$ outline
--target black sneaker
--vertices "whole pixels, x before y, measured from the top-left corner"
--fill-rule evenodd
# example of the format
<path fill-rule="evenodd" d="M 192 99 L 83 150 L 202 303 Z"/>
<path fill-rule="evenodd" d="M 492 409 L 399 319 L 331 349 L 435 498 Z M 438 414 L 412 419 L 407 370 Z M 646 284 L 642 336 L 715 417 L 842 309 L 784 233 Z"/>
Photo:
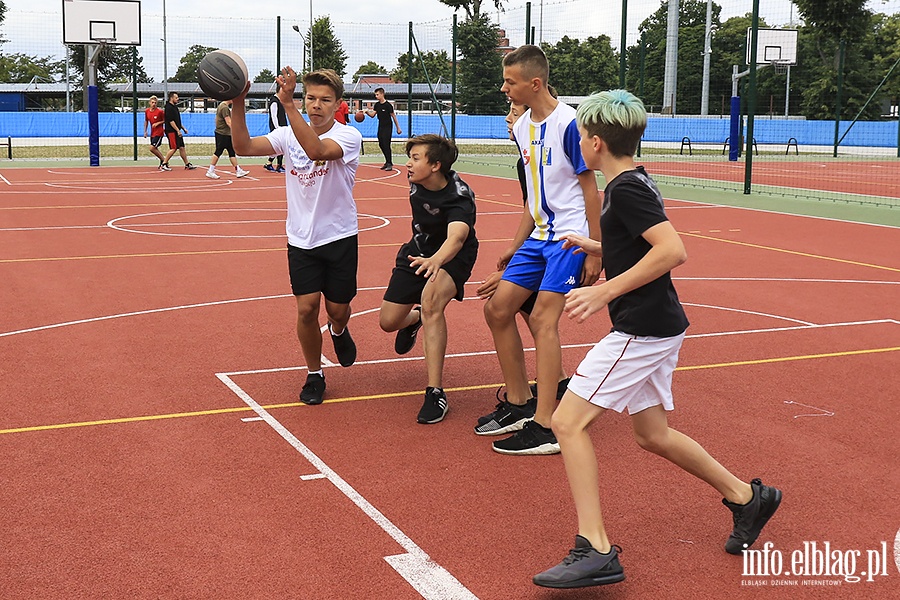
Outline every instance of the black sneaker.
<path fill-rule="evenodd" d="M 184 167 L 185 170 L 193 170 L 197 168 L 196 166 L 191 163 L 187 163 Z"/>
<path fill-rule="evenodd" d="M 325 379 L 323 375 L 313 373 L 309 373 L 300 393 L 300 401 L 309 405 L 317 405 L 323 403 L 325 388 Z"/>
<path fill-rule="evenodd" d="M 725 545 L 726 551 L 731 554 L 740 555 L 743 549 L 747 548 L 755 542 L 764 526 L 776 511 L 780 504 L 782 497 L 782 493 L 779 489 L 763 485 L 760 479 L 756 478 L 751 481 L 751 487 L 753 491 L 753 497 L 747 504 L 741 505 L 722 500 L 723 504 L 732 511 L 734 528 Z"/>
<path fill-rule="evenodd" d="M 516 405 L 509 402 L 504 394 L 503 399 L 498 402 L 494 412 L 479 418 L 474 430 L 477 435 L 499 435 L 520 430 L 526 422 L 534 418 L 536 407 L 536 398 L 531 398 L 523 405 Z"/>
<path fill-rule="evenodd" d="M 533 583 L 539 586 L 553 588 L 577 588 L 610 584 L 623 581 L 625 577 L 622 566 L 617 558 L 622 549 L 613 545 L 609 553 L 604 554 L 594 549 L 586 538 L 577 534 L 574 547 L 560 564 L 534 576 Z"/>
<path fill-rule="evenodd" d="M 395 352 L 400 355 L 408 353 L 414 347 L 419 329 L 422 327 L 421 307 L 417 306 L 412 309 L 420 314 L 417 322 L 401 329 L 397 331 L 395 342 Z"/>
<path fill-rule="evenodd" d="M 532 420 L 527 420 L 521 429 L 508 438 L 494 442 L 492 447 L 497 453 L 516 455 L 541 455 L 556 454 L 560 452 L 560 447 L 551 429 L 543 427 Z"/>
<path fill-rule="evenodd" d="M 557 401 L 561 400 L 567 389 L 570 379 L 568 377 L 558 382 L 556 397 Z M 537 383 L 535 383 L 530 385 L 531 395 L 537 397 Z"/>
<path fill-rule="evenodd" d="M 357 348 L 349 332 L 349 328 L 345 327 L 344 331 L 339 335 L 331 334 L 331 327 L 329 324 L 329 330 L 337 358 L 342 367 L 348 367 L 354 364 L 357 356 Z"/>
<path fill-rule="evenodd" d="M 432 424 L 440 422 L 445 416 L 449 409 L 448 403 L 445 392 L 439 388 L 427 387 L 425 393 L 424 401 L 417 417 L 417 422 L 421 424 Z"/>

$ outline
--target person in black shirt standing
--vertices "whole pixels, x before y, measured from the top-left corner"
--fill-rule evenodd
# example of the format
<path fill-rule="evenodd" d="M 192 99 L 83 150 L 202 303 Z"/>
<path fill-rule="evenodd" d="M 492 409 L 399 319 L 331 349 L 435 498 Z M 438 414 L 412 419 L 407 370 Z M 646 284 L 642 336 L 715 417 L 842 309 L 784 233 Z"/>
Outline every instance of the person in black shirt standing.
<path fill-rule="evenodd" d="M 181 118 L 177 106 L 179 95 L 175 92 L 170 92 L 164 109 L 165 115 L 165 131 L 170 148 L 165 157 L 160 169 L 166 171 L 172 171 L 168 164 L 171 157 L 178 151 L 186 169 L 191 170 L 197 168 L 189 162 L 184 147 L 184 142 L 183 135 L 188 133 L 187 129 L 182 126 Z"/>
<path fill-rule="evenodd" d="M 377 135 L 379 146 L 385 158 L 385 163 L 380 169 L 388 171 L 393 169 L 391 144 L 392 134 L 392 120 L 398 135 L 402 133 L 395 111 L 391 103 L 385 100 L 385 93 L 384 89 L 379 87 L 374 90 L 376 101 L 372 108 L 367 111 L 368 117 L 377 117 L 378 121 Z"/>
<path fill-rule="evenodd" d="M 278 98 L 276 89 L 276 94 L 273 94 L 269 99 L 268 117 L 269 131 L 273 131 L 279 127 L 287 126 L 288 123 L 285 110 Z M 284 173 L 283 160 L 283 155 L 269 156 L 266 165 L 264 165 L 264 169 L 271 172 Z M 277 168 L 272 164 L 277 158 Z"/>
<path fill-rule="evenodd" d="M 412 212 L 412 238 L 400 248 L 380 312 L 380 326 L 386 332 L 396 332 L 395 349 L 398 354 L 406 354 L 414 346 L 419 328 L 425 326 L 424 350 L 428 376 L 424 402 L 417 418 L 418 423 L 429 424 L 440 422 L 449 410 L 447 399 L 442 387 L 442 373 L 447 341 L 447 328 L 444 312 L 451 299 L 463 300 L 465 283 L 469 278 L 476 260 L 478 247 L 474 226 L 476 218 L 475 198 L 471 189 L 451 168 L 459 153 L 453 142 L 439 135 L 426 134 L 409 140 L 406 145 L 408 177 L 410 182 L 410 201 Z"/>
<path fill-rule="evenodd" d="M 782 492 L 755 479 L 748 483 L 736 477 L 690 437 L 668 426 L 667 412 L 674 409 L 671 384 L 688 321 L 672 282 L 671 271 L 688 258 L 681 238 L 666 216 L 663 199 L 654 181 L 632 159 L 648 121 L 642 101 L 623 89 L 594 94 L 580 104 L 576 114 L 581 152 L 588 167 L 602 172 L 607 183 L 600 220 L 602 242 L 572 234 L 564 236 L 566 246 L 603 258 L 606 282 L 568 291 L 564 310 L 579 323 L 608 306 L 613 330 L 591 349 L 577 368 L 560 403 L 552 416 L 552 428 L 559 442 L 577 514 L 578 528 L 574 548 L 560 564 L 534 576 L 534 584 L 554 588 L 575 588 L 616 583 L 626 578 L 617 556 L 619 549 L 610 544 L 601 514 L 596 451 L 587 428 L 608 411 L 629 412 L 635 441 L 644 449 L 662 457 L 716 489 L 733 516 L 733 528 L 724 545 L 726 552 L 739 555 L 754 542 L 781 502 Z"/>

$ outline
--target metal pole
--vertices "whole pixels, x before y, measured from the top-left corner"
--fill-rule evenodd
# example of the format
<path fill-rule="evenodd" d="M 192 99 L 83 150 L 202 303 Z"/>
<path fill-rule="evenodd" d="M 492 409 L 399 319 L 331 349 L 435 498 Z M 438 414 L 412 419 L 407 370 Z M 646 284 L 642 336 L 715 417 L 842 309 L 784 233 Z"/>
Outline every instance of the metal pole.
<path fill-rule="evenodd" d="M 539 25 L 539 41 L 543 43 L 543 0 L 540 0 L 540 4 Z"/>
<path fill-rule="evenodd" d="M 619 84 L 621 89 L 625 89 L 626 65 L 626 45 L 627 23 L 627 0 L 622 0 L 621 34 L 620 45 Z"/>
<path fill-rule="evenodd" d="M 712 0 L 707 0 L 706 24 L 704 46 L 704 53 L 701 100 L 700 115 L 708 115 L 708 108 L 710 77 L 711 44 L 712 26 Z"/>
<path fill-rule="evenodd" d="M 666 53 L 664 72 L 663 112 L 674 116 L 676 112 L 676 101 L 679 31 L 679 0 L 669 0 L 667 18 Z"/>
<path fill-rule="evenodd" d="M 532 32 L 531 34 L 532 29 L 531 24 L 531 2 L 526 2 L 525 9 L 525 44 L 534 44 L 534 38 Z"/>
<path fill-rule="evenodd" d="M 841 38 L 839 49 L 839 61 L 837 77 L 836 103 L 833 157 L 838 157 L 839 132 L 841 115 L 842 90 L 844 65 L 845 47 L 845 41 Z"/>
<path fill-rule="evenodd" d="M 759 0 L 753 0 L 753 7 L 751 27 L 751 52 L 749 70 L 749 90 L 747 104 L 747 130 L 745 166 L 744 194 L 751 194 L 754 122 L 754 118 L 756 107 L 756 73 L 759 14 Z"/>
<path fill-rule="evenodd" d="M 70 52 L 67 44 L 66 49 L 65 63 L 66 79 L 66 112 L 71 112 L 70 87 L 70 79 L 69 75 L 70 71 L 69 62 L 69 56 Z"/>
<path fill-rule="evenodd" d="M 457 15 L 454 11 L 452 26 L 452 58 L 451 91 L 451 139 L 455 140 L 456 110 L 456 92 L 457 70 Z M 900 152 L 900 146 L 898 146 L 898 152 Z"/>
<path fill-rule="evenodd" d="M 413 27 L 413 21 L 408 21 L 408 75 L 407 116 L 408 120 L 407 127 L 407 137 L 409 138 L 413 137 L 412 124 L 412 85 L 413 45 L 413 38 L 414 34 Z"/>
<path fill-rule="evenodd" d="M 276 66 L 275 73 L 277 76 L 280 72 L 281 58 L 281 16 L 279 15 L 276 20 Z"/>
<path fill-rule="evenodd" d="M 132 102 L 133 124 L 133 160 L 138 161 L 138 144 L 137 140 L 138 130 L 138 121 L 137 112 L 138 108 L 137 95 L 137 47 L 132 45 Z"/>
<path fill-rule="evenodd" d="M 166 11 L 166 1 L 163 0 L 162 6 L 163 8 L 163 35 L 162 39 L 163 45 L 163 64 L 164 71 L 163 75 L 164 91 L 164 102 L 168 102 L 168 92 L 167 69 L 167 34 Z"/>
<path fill-rule="evenodd" d="M 786 77 L 785 100 L 784 116 L 787 117 L 789 116 L 789 98 L 790 88 L 791 70 L 791 66 L 789 65 L 787 66 Z"/>
<path fill-rule="evenodd" d="M 313 32 L 314 28 L 313 13 L 313 1 L 311 0 L 309 4 L 310 10 L 310 24 L 311 22 L 309 37 L 309 70 L 311 73 L 314 69 L 313 52 L 313 39 L 314 37 Z"/>

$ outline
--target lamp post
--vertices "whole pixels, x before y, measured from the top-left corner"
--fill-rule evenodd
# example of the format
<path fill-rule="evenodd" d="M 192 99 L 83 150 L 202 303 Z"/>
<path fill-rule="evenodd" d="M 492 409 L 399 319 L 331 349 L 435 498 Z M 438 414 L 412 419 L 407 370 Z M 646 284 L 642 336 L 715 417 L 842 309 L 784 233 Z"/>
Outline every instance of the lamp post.
<path fill-rule="evenodd" d="M 303 41 L 303 61 L 302 70 L 307 73 L 307 47 L 308 45 L 307 38 L 302 32 L 299 27 L 300 26 L 296 24 L 292 26 L 293 30 L 298 33 Z"/>
<path fill-rule="evenodd" d="M 164 71 L 163 75 L 164 91 L 164 102 L 168 102 L 168 93 L 167 70 L 167 44 L 166 21 L 166 2 L 163 0 L 162 4 L 163 12 L 163 36 L 161 40 L 163 43 L 163 67 Z"/>
<path fill-rule="evenodd" d="M 712 23 L 711 14 L 712 16 L 712 0 L 708 0 L 707 4 L 706 21 L 706 25 L 703 56 L 704 56 L 702 78 L 701 107 L 700 114 L 704 116 L 708 114 L 708 103 L 710 79 L 711 43 L 712 34 L 717 29 Z"/>

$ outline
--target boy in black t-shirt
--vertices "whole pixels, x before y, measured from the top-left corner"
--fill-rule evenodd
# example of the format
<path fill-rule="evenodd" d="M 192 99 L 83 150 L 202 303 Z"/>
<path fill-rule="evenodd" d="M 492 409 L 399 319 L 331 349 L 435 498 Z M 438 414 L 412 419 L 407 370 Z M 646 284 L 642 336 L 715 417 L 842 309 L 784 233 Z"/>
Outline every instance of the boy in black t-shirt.
<path fill-rule="evenodd" d="M 398 354 L 406 354 L 414 346 L 419 328 L 425 326 L 424 345 L 428 382 L 423 405 L 417 417 L 419 423 L 428 424 L 440 422 L 448 411 L 447 397 L 442 388 L 442 373 L 447 341 L 447 330 L 444 311 L 451 299 L 462 301 L 465 281 L 469 278 L 477 256 L 478 244 L 474 229 L 476 214 L 474 194 L 469 187 L 451 168 L 459 153 L 453 142 L 439 135 L 426 134 L 410 139 L 406 145 L 408 178 L 410 182 L 410 202 L 412 210 L 412 239 L 400 248 L 380 312 L 380 327 L 387 332 L 397 331 L 394 348 Z"/>
<path fill-rule="evenodd" d="M 623 89 L 593 94 L 578 107 L 576 118 L 581 138 L 580 147 L 587 167 L 601 171 L 607 183 L 600 220 L 602 243 L 577 235 L 565 236 L 567 246 L 602 258 L 607 281 L 591 287 L 574 289 L 566 294 L 566 313 L 580 323 L 608 305 L 613 330 L 590 350 L 576 370 L 567 390 L 553 415 L 551 424 L 560 446 L 578 517 L 578 532 L 574 548 L 562 563 L 533 577 L 533 583 L 544 587 L 573 588 L 621 582 L 625 576 L 617 556 L 619 548 L 609 544 L 600 509 L 597 459 L 587 427 L 607 410 L 628 410 L 637 443 L 711 485 L 724 496 L 723 503 L 732 511 L 733 529 L 724 546 L 733 555 L 752 545 L 781 502 L 782 492 L 755 479 L 749 483 L 741 481 L 707 453 L 696 441 L 668 426 L 666 412 L 673 409 L 671 381 L 688 322 L 671 281 L 670 271 L 687 260 L 684 245 L 665 214 L 662 196 L 643 168 L 634 165 L 633 156 L 647 123 L 646 111 L 640 100 Z"/>
<path fill-rule="evenodd" d="M 377 137 L 379 145 L 385 159 L 385 163 L 381 168 L 381 170 L 389 171 L 393 169 L 391 144 L 392 136 L 392 124 L 396 129 L 397 134 L 401 135 L 401 128 L 392 104 L 385 99 L 385 89 L 380 87 L 374 90 L 376 101 L 372 108 L 365 112 L 370 117 L 376 117 L 378 121 L 377 132 Z"/>

